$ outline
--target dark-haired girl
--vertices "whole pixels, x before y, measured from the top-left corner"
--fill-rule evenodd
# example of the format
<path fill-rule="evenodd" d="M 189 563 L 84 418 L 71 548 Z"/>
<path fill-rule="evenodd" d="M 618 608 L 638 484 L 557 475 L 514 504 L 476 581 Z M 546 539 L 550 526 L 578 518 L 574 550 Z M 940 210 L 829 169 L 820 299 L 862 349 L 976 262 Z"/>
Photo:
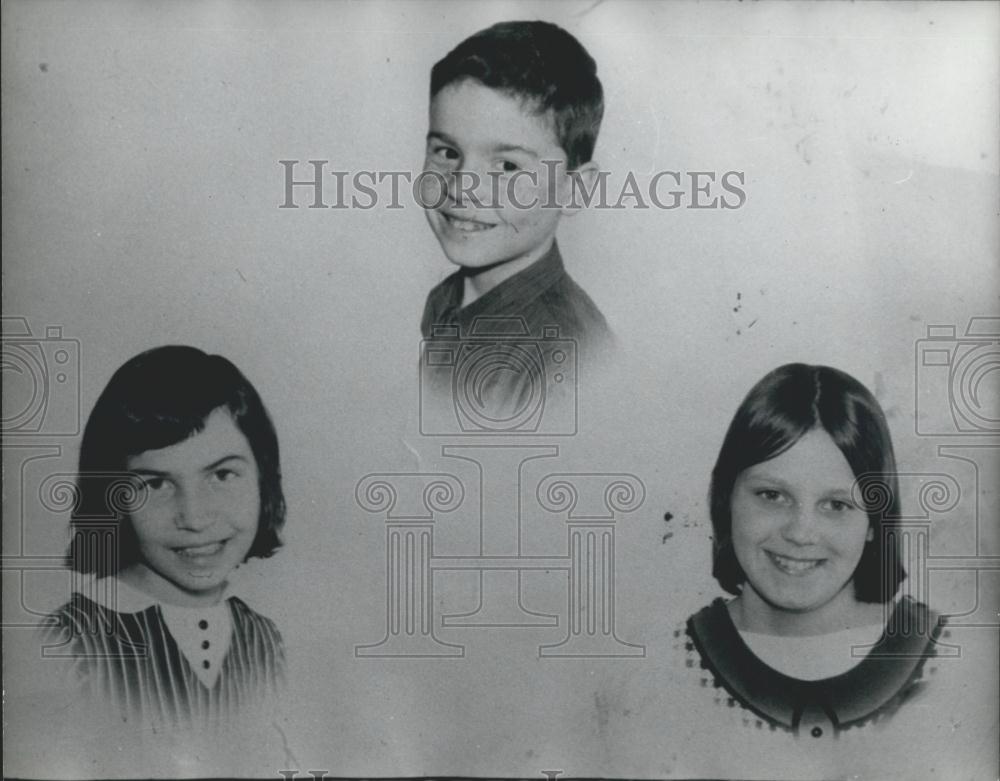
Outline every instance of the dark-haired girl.
<path fill-rule="evenodd" d="M 275 430 L 256 390 L 230 361 L 190 347 L 168 346 L 147 351 L 129 360 L 114 374 L 89 417 L 81 445 L 77 503 L 70 523 L 73 536 L 68 557 L 82 587 L 53 616 L 46 637 L 46 655 L 72 657 L 76 682 L 91 699 L 104 701 L 122 721 L 196 727 L 222 722 L 254 708 L 266 707 L 282 685 L 286 671 L 282 639 L 274 623 L 226 591 L 233 570 L 251 557 L 269 557 L 279 546 L 285 511 Z"/>

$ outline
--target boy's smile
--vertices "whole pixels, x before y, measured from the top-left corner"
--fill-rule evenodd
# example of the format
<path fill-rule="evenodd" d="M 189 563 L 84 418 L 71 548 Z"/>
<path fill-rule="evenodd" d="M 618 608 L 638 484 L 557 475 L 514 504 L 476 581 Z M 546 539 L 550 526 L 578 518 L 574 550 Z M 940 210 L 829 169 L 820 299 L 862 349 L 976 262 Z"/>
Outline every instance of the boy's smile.
<path fill-rule="evenodd" d="M 456 231 L 460 233 L 472 233 L 485 231 L 496 227 L 496 223 L 489 222 L 481 219 L 471 217 L 456 210 L 451 210 L 448 208 L 442 208 L 439 212 L 443 218 L 444 227 L 449 230 Z"/>
<path fill-rule="evenodd" d="M 490 277 L 481 293 L 539 259 L 552 245 L 562 210 L 556 204 L 567 203 L 571 179 L 566 172 L 566 154 L 559 145 L 550 116 L 532 114 L 530 104 L 469 79 L 444 87 L 432 100 L 424 170 L 440 175 L 424 177 L 423 200 L 428 205 L 427 218 L 448 259 L 463 268 L 483 271 L 476 276 Z"/>

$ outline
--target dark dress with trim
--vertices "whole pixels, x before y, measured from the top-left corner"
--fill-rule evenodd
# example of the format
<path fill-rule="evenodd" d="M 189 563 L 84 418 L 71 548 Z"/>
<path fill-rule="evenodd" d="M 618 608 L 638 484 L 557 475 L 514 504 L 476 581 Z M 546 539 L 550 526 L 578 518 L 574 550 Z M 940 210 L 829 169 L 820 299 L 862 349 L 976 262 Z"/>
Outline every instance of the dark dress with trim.
<path fill-rule="evenodd" d="M 891 715 L 921 687 L 924 665 L 933 655 L 945 622 L 925 605 L 905 596 L 897 604 L 880 638 L 859 664 L 838 676 L 812 681 L 796 679 L 773 669 L 758 658 L 745 643 L 732 621 L 724 600 L 718 599 L 689 618 L 686 627 L 689 650 L 696 650 L 701 659 L 701 666 L 712 674 L 716 686 L 724 688 L 733 700 L 754 713 L 772 728 L 819 738 L 826 734 L 836 737 L 842 730 L 863 725 Z"/>

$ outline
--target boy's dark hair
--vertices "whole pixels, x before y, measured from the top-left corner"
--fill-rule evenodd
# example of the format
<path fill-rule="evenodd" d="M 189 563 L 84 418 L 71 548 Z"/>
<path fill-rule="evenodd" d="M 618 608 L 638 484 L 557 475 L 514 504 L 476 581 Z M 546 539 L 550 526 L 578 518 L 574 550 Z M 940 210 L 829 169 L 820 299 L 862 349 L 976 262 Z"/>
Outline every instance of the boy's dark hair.
<path fill-rule="evenodd" d="M 888 535 L 883 531 L 896 525 L 899 517 L 898 480 L 890 433 L 881 408 L 869 391 L 854 378 L 834 368 L 796 363 L 784 365 L 769 373 L 752 388 L 733 417 L 713 471 L 709 497 L 713 532 L 713 575 L 727 592 L 738 595 L 747 577 L 736 557 L 732 542 L 731 500 L 735 482 L 744 469 L 773 458 L 788 450 L 809 431 L 818 427 L 826 431 L 843 454 L 857 481 L 853 493 L 865 502 L 873 539 L 866 544 L 853 577 L 856 598 L 864 602 L 887 602 L 894 596 L 906 574 L 900 559 L 898 534 Z"/>
<path fill-rule="evenodd" d="M 594 60 L 574 36 L 554 24 L 538 21 L 510 21 L 496 24 L 467 38 L 434 66 L 431 73 L 431 99 L 448 85 L 467 79 L 473 79 L 484 85 L 525 101 L 540 115 L 551 112 L 556 138 L 567 156 L 567 169 L 572 170 L 591 160 L 603 114 L 603 91 Z"/>
<path fill-rule="evenodd" d="M 72 540 L 67 555 L 67 564 L 80 573 L 95 573 L 99 578 L 113 574 L 139 561 L 138 541 L 128 511 L 129 502 L 141 498 L 127 473 L 127 458 L 176 444 L 203 430 L 207 418 L 216 410 L 224 407 L 248 442 L 257 464 L 260 499 L 260 513 L 257 532 L 246 558 L 270 556 L 282 544 L 279 534 L 285 519 L 285 501 L 282 493 L 278 443 L 275 429 L 257 392 L 247 379 L 228 359 L 186 346 L 164 346 L 136 355 L 115 372 L 97 401 L 85 428 L 81 444 L 76 501 L 71 517 Z M 114 526 L 111 539 L 92 532 Z"/>

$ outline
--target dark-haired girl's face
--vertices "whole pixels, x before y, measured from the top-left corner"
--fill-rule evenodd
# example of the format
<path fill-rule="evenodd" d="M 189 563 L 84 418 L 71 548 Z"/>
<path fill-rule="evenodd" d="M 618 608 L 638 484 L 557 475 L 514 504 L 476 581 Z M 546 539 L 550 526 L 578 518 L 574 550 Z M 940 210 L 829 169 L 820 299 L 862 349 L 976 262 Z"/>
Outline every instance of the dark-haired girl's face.
<path fill-rule="evenodd" d="M 735 555 L 747 578 L 740 600 L 747 629 L 779 634 L 819 634 L 855 624 L 851 611 L 858 605 L 851 580 L 866 544 L 872 538 L 866 511 L 851 498 L 855 477 L 844 455 L 824 429 L 813 429 L 781 455 L 743 470 L 735 482 L 732 500 L 732 536 Z"/>
<path fill-rule="evenodd" d="M 141 561 L 121 573 L 125 579 L 160 600 L 175 604 L 210 604 L 218 599 L 231 572 L 245 559 L 256 535 L 261 511 L 257 465 L 249 443 L 224 407 L 209 414 L 203 430 L 176 444 L 164 448 L 146 451 L 127 460 L 127 468 L 141 476 L 145 502 L 131 514 Z"/>

